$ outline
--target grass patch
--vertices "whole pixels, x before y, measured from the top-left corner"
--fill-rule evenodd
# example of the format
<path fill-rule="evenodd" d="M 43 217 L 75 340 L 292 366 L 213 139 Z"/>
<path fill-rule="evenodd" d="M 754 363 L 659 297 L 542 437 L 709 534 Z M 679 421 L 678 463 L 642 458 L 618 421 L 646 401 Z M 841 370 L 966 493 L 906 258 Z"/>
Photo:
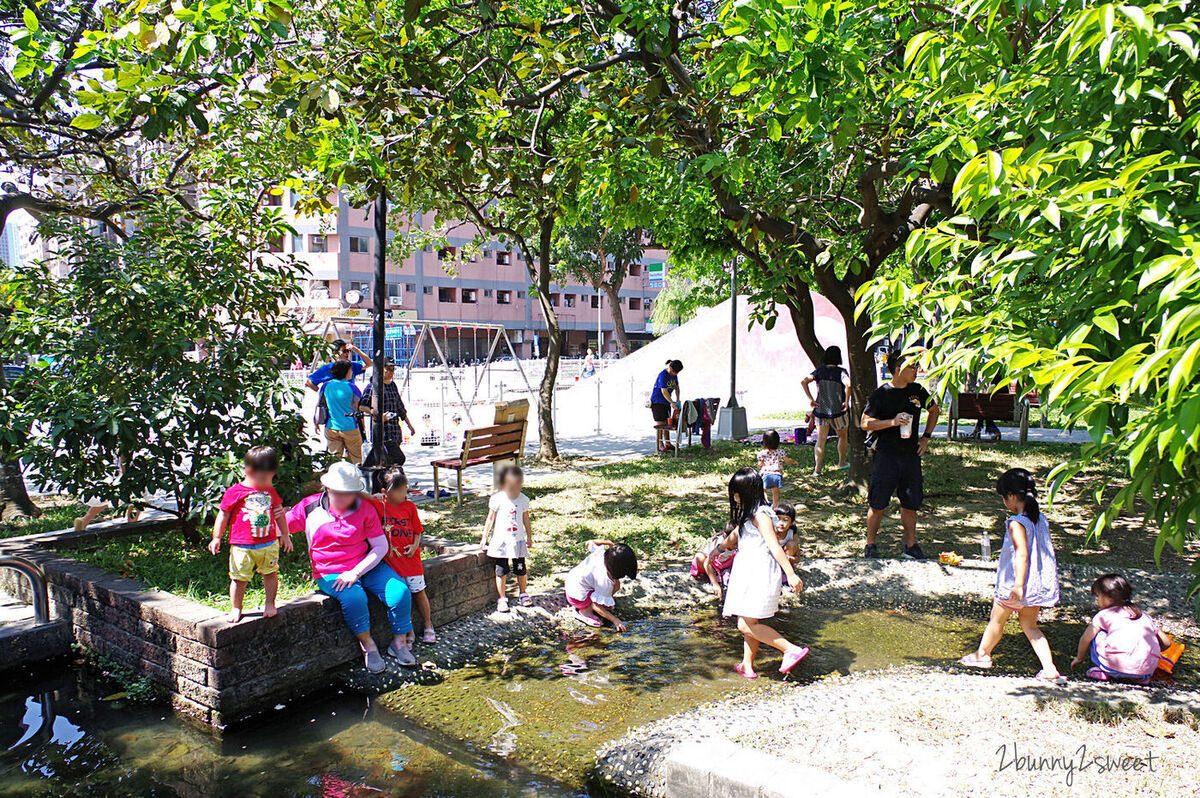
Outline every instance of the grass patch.
<path fill-rule="evenodd" d="M 227 542 L 215 557 L 205 549 L 191 549 L 184 541 L 181 532 L 170 530 L 163 532 L 111 539 L 68 550 L 67 555 L 122 576 L 136 579 L 152 587 L 223 610 L 230 610 L 228 568 L 229 546 Z M 293 535 L 295 550 L 289 554 L 281 553 L 279 600 L 309 595 L 315 590 L 304 535 Z M 243 607 L 248 613 L 260 609 L 264 598 L 261 576 L 256 575 L 248 586 Z"/>
<path fill-rule="evenodd" d="M 644 568 L 690 557 L 710 534 L 723 526 L 727 513 L 726 483 L 730 475 L 741 466 L 754 464 L 754 448 L 720 441 L 708 452 L 696 447 L 683 450 L 680 457 L 650 457 L 551 475 L 527 486 L 536 538 L 529 569 L 534 577 L 571 567 L 582 557 L 584 540 L 595 537 L 625 540 L 637 550 Z M 999 552 L 1005 511 L 994 490 L 995 478 L 1009 467 L 1023 465 L 1041 478 L 1078 447 L 1055 444 L 973 444 L 938 440 L 925 458 L 926 505 L 920 517 L 919 537 L 928 554 L 946 551 L 978 557 L 981 531 L 989 531 L 993 552 Z M 1097 487 L 1115 491 L 1121 479 L 1118 463 L 1092 467 L 1068 485 L 1048 514 L 1060 561 L 1155 569 L 1153 550 L 1156 531 L 1145 527 L 1140 518 L 1122 517 L 1101 540 L 1088 540 L 1086 530 L 1097 509 L 1091 497 Z M 791 468 L 785 479 L 783 499 L 803 506 L 798 523 L 803 554 L 808 557 L 849 557 L 861 554 L 865 521 L 865 499 L 842 488 L 843 475 L 830 471 L 812 478 L 813 447 L 786 447 L 788 454 L 803 465 Z M 486 497 L 474 497 L 458 509 L 450 504 L 421 508 L 429 533 L 463 541 L 477 540 L 487 512 Z M 900 552 L 901 538 L 897 507 L 894 502 L 881 530 L 880 547 L 885 555 Z M 1162 559 L 1163 570 L 1185 571 L 1200 549 L 1193 541 L 1182 558 L 1168 548 Z"/>
<path fill-rule="evenodd" d="M 530 559 L 530 575 L 537 587 L 549 587 L 551 574 L 570 568 L 583 557 L 583 543 L 591 537 L 624 540 L 637 550 L 643 568 L 661 567 L 690 557 L 711 534 L 723 526 L 727 513 L 726 482 L 736 468 L 754 463 L 754 448 L 720 441 L 708 452 L 698 447 L 686 448 L 679 457 L 652 457 L 560 471 L 530 482 L 525 491 L 531 497 L 535 544 Z M 978 444 L 935 441 L 925 460 L 926 506 L 920 517 L 919 538 L 928 555 L 947 550 L 977 558 L 981 531 L 989 531 L 993 552 L 999 551 L 1005 513 L 993 487 L 996 477 L 1010 466 L 1025 466 L 1042 478 L 1074 448 L 1055 444 Z M 170 532 L 111 540 L 73 551 L 73 556 L 155 587 L 222 609 L 227 609 L 227 547 L 217 556 L 187 548 L 178 533 Z M 1091 497 L 1096 489 L 1117 490 L 1121 469 L 1116 463 L 1092 467 L 1070 483 L 1048 514 L 1060 561 L 1092 564 L 1108 568 L 1156 569 L 1153 554 L 1155 530 L 1146 527 L 1139 518 L 1123 517 L 1099 540 L 1087 539 L 1086 528 L 1097 509 Z M 786 475 L 783 499 L 802 505 L 799 522 L 802 553 L 808 557 L 852 557 L 862 552 L 866 500 L 844 489 L 842 473 L 833 471 L 811 478 L 813 447 L 787 447 L 789 455 L 803 464 Z M 427 533 L 460 541 L 477 541 L 487 512 L 487 496 L 477 496 L 458 508 L 451 502 L 420 507 Z M 281 557 L 281 599 L 308 594 L 313 589 L 302 535 L 295 535 L 296 552 Z M 885 556 L 897 554 L 902 546 L 898 514 L 894 503 L 881 532 L 880 547 Z M 1192 541 L 1182 557 L 1167 548 L 1162 557 L 1162 569 L 1183 572 L 1200 552 L 1200 544 Z M 246 610 L 262 605 L 261 583 L 255 580 L 247 594 Z"/>
<path fill-rule="evenodd" d="M 38 518 L 19 518 L 0 523 L 0 539 L 48 532 L 71 528 L 75 518 L 84 515 L 88 509 L 85 505 L 65 497 L 38 497 L 35 502 L 43 512 Z M 112 516 L 111 509 L 101 515 L 101 519 Z"/>

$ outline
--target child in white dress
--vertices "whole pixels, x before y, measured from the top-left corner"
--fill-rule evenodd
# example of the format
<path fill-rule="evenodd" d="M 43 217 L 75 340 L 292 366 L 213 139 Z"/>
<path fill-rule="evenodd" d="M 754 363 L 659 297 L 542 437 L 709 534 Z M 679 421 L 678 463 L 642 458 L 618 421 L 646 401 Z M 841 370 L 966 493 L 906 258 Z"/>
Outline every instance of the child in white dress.
<path fill-rule="evenodd" d="M 738 615 L 738 627 L 744 637 L 743 659 L 734 670 L 745 678 L 757 678 L 754 663 L 760 643 L 765 643 L 784 653 L 780 673 L 788 673 L 809 651 L 808 647 L 794 645 L 769 626 L 761 622 L 777 612 L 784 576 L 792 591 L 798 594 L 803 590 L 803 583 L 782 549 L 776 529 L 777 517 L 772 509 L 764 503 L 763 479 L 755 469 L 746 467 L 736 472 L 729 482 L 730 518 L 728 530 L 738 532 L 738 554 L 732 567 L 723 610 L 725 616 Z"/>
<path fill-rule="evenodd" d="M 498 491 L 489 499 L 489 511 L 480 542 L 495 567 L 495 580 L 498 596 L 497 610 L 503 613 L 509 611 L 506 589 L 507 576 L 510 572 L 516 576 L 519 590 L 519 600 L 522 606 L 530 606 L 532 601 L 527 592 L 527 573 L 526 558 L 532 545 L 532 533 L 530 519 L 530 501 L 521 491 L 523 484 L 523 472 L 518 466 L 507 466 L 501 469 L 497 481 Z"/>

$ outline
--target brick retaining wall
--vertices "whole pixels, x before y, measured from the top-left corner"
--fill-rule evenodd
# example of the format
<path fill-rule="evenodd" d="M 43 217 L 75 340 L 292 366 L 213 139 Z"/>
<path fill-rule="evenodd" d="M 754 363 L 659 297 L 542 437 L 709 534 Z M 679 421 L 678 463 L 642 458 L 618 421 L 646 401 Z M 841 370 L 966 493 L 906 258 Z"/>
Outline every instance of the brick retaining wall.
<path fill-rule="evenodd" d="M 325 684 L 329 670 L 361 660 L 360 648 L 343 621 L 337 601 L 320 593 L 280 603 L 276 618 L 249 617 L 234 626 L 227 623 L 222 612 L 77 561 L 47 547 L 67 547 L 79 539 L 65 532 L 0 541 L 0 549 L 38 562 L 46 570 L 53 616 L 69 620 L 75 642 L 165 686 L 178 713 L 218 728 L 245 720 L 284 701 Z M 477 547 L 426 537 L 422 541 L 439 554 L 424 561 L 424 568 L 435 627 L 490 607 L 494 601 L 493 571 Z M 379 642 L 391 639 L 383 607 L 372 598 L 372 629 Z M 10 593 L 28 598 L 23 578 L 0 569 L 0 584 Z M 111 535 L 145 534 L 153 522 L 144 522 L 131 532 L 114 526 Z"/>

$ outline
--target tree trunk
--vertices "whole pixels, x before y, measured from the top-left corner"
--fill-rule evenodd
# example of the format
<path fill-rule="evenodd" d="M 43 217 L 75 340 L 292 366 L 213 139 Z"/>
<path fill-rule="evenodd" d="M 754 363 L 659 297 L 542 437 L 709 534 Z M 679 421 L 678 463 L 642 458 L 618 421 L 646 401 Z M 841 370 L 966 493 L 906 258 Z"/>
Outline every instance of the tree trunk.
<path fill-rule="evenodd" d="M 555 310 L 550 303 L 551 258 L 554 217 L 546 214 L 539 222 L 538 260 L 536 280 L 540 305 L 547 325 L 549 343 L 546 356 L 546 366 L 539 389 L 539 443 L 538 458 L 544 460 L 558 459 L 558 452 L 555 438 L 554 421 L 555 388 L 562 348 L 562 334 Z"/>
<path fill-rule="evenodd" d="M 601 286 L 609 302 L 615 337 L 617 342 L 619 354 L 623 358 L 629 355 L 629 342 L 623 319 L 623 315 L 620 304 L 618 287 L 611 282 L 605 282 Z"/>
<path fill-rule="evenodd" d="M 0 521 L 6 521 L 16 518 L 36 518 L 42 513 L 29 497 L 20 466 L 19 457 L 10 457 L 8 452 L 0 453 Z M 0 391 L 7 392 L 8 386 L 6 376 L 0 363 Z"/>
<path fill-rule="evenodd" d="M 27 518 L 40 516 L 41 512 L 32 501 L 28 495 L 18 460 L 0 459 L 0 521 L 9 521 L 15 518 Z"/>

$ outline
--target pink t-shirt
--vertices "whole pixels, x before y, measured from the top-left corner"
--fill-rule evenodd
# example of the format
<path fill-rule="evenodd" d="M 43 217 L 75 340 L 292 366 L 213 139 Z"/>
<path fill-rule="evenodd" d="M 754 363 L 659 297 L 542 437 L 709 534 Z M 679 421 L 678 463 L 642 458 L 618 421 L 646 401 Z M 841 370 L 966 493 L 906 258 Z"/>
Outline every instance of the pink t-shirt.
<path fill-rule="evenodd" d="M 1161 650 L 1155 621 L 1145 611 L 1137 618 L 1130 618 L 1130 609 L 1123 607 L 1109 607 L 1098 611 L 1091 623 L 1107 634 L 1097 640 L 1097 652 L 1106 668 L 1119 673 L 1131 675 L 1151 675 L 1157 667 Z"/>
<path fill-rule="evenodd" d="M 761 474 L 776 474 L 782 476 L 783 460 L 784 452 L 779 449 L 770 450 L 766 449 L 761 449 L 757 455 L 758 469 Z"/>
<path fill-rule="evenodd" d="M 218 507 L 229 515 L 230 544 L 235 545 L 254 545 L 268 542 L 279 535 L 272 515 L 272 511 L 277 507 L 282 507 L 282 500 L 272 486 L 264 490 L 240 483 L 228 487 Z"/>
<path fill-rule="evenodd" d="M 290 532 L 304 531 L 307 537 L 314 578 L 344 573 L 357 565 L 370 552 L 369 538 L 384 537 L 378 514 L 368 501 L 357 500 L 346 513 L 340 514 L 330 509 L 324 492 L 304 498 L 286 514 Z"/>

